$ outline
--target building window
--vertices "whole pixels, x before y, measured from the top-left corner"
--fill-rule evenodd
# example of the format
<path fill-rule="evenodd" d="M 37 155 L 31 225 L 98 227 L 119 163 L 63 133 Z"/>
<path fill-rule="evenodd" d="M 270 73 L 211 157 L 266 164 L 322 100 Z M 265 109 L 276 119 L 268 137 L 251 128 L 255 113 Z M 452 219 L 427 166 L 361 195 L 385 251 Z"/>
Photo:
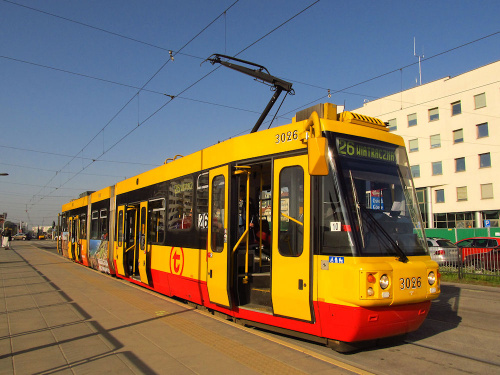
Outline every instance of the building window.
<path fill-rule="evenodd" d="M 459 101 L 451 103 L 452 112 L 452 116 L 453 116 L 461 114 L 461 101 Z"/>
<path fill-rule="evenodd" d="M 425 188 L 417 188 L 416 191 L 417 199 L 419 206 L 422 218 L 422 221 L 425 228 L 427 228 L 427 189 Z"/>
<path fill-rule="evenodd" d="M 489 220 L 490 222 L 490 227 L 499 227 L 499 225 L 500 211 L 496 210 L 492 211 L 484 211 L 482 212 L 482 216 L 484 220 Z"/>
<path fill-rule="evenodd" d="M 464 139 L 463 138 L 463 129 L 459 129 L 454 131 L 453 132 L 453 140 L 454 144 L 461 143 L 463 143 Z"/>
<path fill-rule="evenodd" d="M 487 183 L 489 184 L 481 184 L 481 199 L 493 199 L 493 184 L 491 183 Z"/>
<path fill-rule="evenodd" d="M 440 189 L 435 191 L 435 202 L 438 203 L 443 203 L 445 202 L 444 189 Z"/>
<path fill-rule="evenodd" d="M 408 118 L 408 125 L 409 127 L 417 125 L 417 115 L 418 114 L 414 113 L 407 116 Z"/>
<path fill-rule="evenodd" d="M 440 136 L 440 134 L 436 134 L 438 135 L 431 135 L 430 138 L 430 147 L 433 148 L 437 148 L 441 147 Z"/>
<path fill-rule="evenodd" d="M 481 138 L 488 137 L 489 135 L 488 127 L 488 123 L 486 122 L 487 123 L 478 124 L 477 127 L 477 138 Z"/>
<path fill-rule="evenodd" d="M 463 158 L 456 158 L 455 161 L 455 172 L 462 172 L 466 170 L 465 161 L 465 157 L 461 157 Z"/>
<path fill-rule="evenodd" d="M 429 116 L 429 122 L 435 121 L 439 120 L 439 110 L 437 107 L 428 110 Z"/>
<path fill-rule="evenodd" d="M 467 187 L 465 186 L 463 187 L 457 187 L 457 201 L 467 201 Z"/>
<path fill-rule="evenodd" d="M 433 162 L 432 165 L 432 174 L 435 175 L 442 175 L 442 162 L 440 161 L 438 162 Z"/>
<path fill-rule="evenodd" d="M 410 152 L 414 152 L 418 151 L 418 139 L 412 139 L 414 140 L 409 140 L 409 150 Z"/>
<path fill-rule="evenodd" d="M 486 107 L 486 100 L 485 93 L 483 93 L 474 96 L 475 109 Z"/>
<path fill-rule="evenodd" d="M 411 168 L 411 173 L 413 178 L 417 178 L 420 177 L 420 166 L 418 165 L 413 165 L 409 168 Z"/>
<path fill-rule="evenodd" d="M 397 129 L 397 121 L 395 118 L 393 119 L 388 120 L 389 131 L 396 131 Z"/>
<path fill-rule="evenodd" d="M 480 168 L 484 168 L 491 167 L 491 162 L 490 153 L 479 154 L 479 160 Z"/>
<path fill-rule="evenodd" d="M 436 228 L 474 228 L 474 217 L 473 212 L 459 212 L 457 213 L 444 213 L 434 214 L 434 224 Z"/>

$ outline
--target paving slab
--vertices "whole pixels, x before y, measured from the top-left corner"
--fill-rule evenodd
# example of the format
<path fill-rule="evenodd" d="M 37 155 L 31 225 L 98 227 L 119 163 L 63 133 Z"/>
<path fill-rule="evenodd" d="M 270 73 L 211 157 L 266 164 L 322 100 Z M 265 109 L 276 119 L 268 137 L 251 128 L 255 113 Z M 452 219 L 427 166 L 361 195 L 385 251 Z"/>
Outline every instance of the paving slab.
<path fill-rule="evenodd" d="M 34 243 L 14 243 L 10 250 L 0 250 L 0 374 L 33 374 L 37 373 L 78 374 L 112 373 L 129 374 L 344 374 L 358 372 L 348 367 L 343 368 L 314 356 L 253 333 L 249 330 L 202 313 L 188 305 L 82 266 L 39 248 Z"/>

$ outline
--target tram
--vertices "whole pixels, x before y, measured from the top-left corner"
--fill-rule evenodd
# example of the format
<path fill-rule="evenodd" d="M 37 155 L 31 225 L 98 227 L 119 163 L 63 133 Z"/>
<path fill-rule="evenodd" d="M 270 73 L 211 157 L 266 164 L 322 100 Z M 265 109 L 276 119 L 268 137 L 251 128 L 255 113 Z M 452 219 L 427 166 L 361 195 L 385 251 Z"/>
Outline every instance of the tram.
<path fill-rule="evenodd" d="M 60 223 L 63 233 L 60 245 L 63 256 L 133 283 L 225 315 L 236 322 L 261 327 L 323 343 L 339 351 L 351 350 L 363 343 L 382 338 L 402 335 L 417 330 L 428 314 L 431 302 L 441 293 L 438 265 L 430 259 L 403 138 L 389 132 L 387 125 L 377 119 L 349 112 L 337 113 L 337 106 L 326 102 L 298 112 L 290 124 L 255 132 L 225 141 L 186 156 L 179 156 L 156 168 L 96 192 L 84 194 L 79 198 L 62 206 Z"/>

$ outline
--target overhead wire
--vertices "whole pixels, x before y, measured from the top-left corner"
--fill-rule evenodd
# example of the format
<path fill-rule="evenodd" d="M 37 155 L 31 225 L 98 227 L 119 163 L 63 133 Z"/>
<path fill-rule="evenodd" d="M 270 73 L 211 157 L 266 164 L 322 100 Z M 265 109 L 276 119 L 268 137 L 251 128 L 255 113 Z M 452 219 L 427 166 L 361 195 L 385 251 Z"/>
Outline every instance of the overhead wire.
<path fill-rule="evenodd" d="M 134 38 L 115 32 L 99 27 L 95 26 L 79 21 L 52 13 L 43 10 L 18 3 L 8 0 L 1 0 L 1 1 L 17 6 L 52 17 L 76 24 L 121 38 L 141 44 L 151 47 L 169 52 L 170 51 L 186 56 L 203 60 L 203 58 L 196 56 L 191 55 L 177 51 L 151 43 L 147 42 Z M 240 0 L 236 0 L 226 11 L 239 1 Z"/>
<path fill-rule="evenodd" d="M 341 92 L 346 92 L 346 90 L 385 76 L 393 73 L 402 69 L 404 69 L 417 64 L 418 63 L 413 63 L 389 72 L 388 72 L 358 83 L 339 90 L 335 90 L 334 94 Z M 432 56 L 421 61 L 428 60 L 452 51 L 462 47 L 476 42 L 500 33 L 500 31 L 495 33 L 494 33 L 475 40 L 461 45 L 440 53 Z M 104 32 L 122 37 L 130 40 L 148 45 L 150 45 L 149 43 L 140 41 L 133 38 L 131 38 L 102 29 L 94 27 L 93 26 L 81 23 L 84 26 L 90 27 Z M 98 79 L 107 82 L 117 84 L 128 87 L 131 87 L 140 91 L 146 91 L 153 92 L 155 91 L 146 89 L 145 87 L 154 77 L 159 71 L 141 88 L 133 87 L 129 85 L 123 84 L 102 79 Z M 207 104 L 218 105 L 222 107 L 233 108 L 231 109 L 245 110 L 239 108 L 231 107 L 209 102 L 196 100 L 183 97 L 182 98 L 178 94 L 175 98 L 198 101 Z M 289 21 L 289 20 L 279 26 L 242 50 L 236 56 L 249 48 L 261 40 L 265 37 L 270 34 Z M 148 120 L 152 117 L 167 105 L 174 98 L 170 98 L 172 99 L 164 104 L 144 120 L 140 125 L 144 124 Z M 314 101 L 281 115 L 282 116 L 295 112 L 299 109 L 306 107 L 311 104 L 316 102 L 325 96 L 323 96 Z M 107 152 L 114 147 L 134 131 L 137 129 L 135 128 L 130 131 L 116 143 L 105 151 Z M 208 74 L 204 76 L 181 92 L 184 92 L 205 78 L 213 72 L 213 71 Z M 305 83 L 296 81 L 301 84 L 309 85 L 309 86 L 327 90 L 327 89 L 320 86 Z M 84 158 L 87 160 L 92 160 L 92 163 L 91 163 L 81 171 L 76 173 L 81 173 L 85 169 L 91 164 L 96 161 L 100 161 L 102 160 L 91 158 Z M 319 0 L 310 5 L 306 8 L 291 18 L 294 18 L 312 6 L 316 4 Z M 65 19 L 64 17 L 60 17 L 43 11 L 40 13 L 45 13 L 49 15 Z M 2 1 L 18 5 L 20 5 L 7 0 L 2 0 Z M 168 50 L 162 47 L 151 45 L 151 46 L 162 49 Z M 186 55 L 191 57 L 200 58 L 196 56 Z M 37 9 L 26 7 L 27 8 L 38 11 Z M 74 22 L 74 20 L 66 19 L 68 21 Z M 175 53 L 180 53 L 181 49 Z M 256 112 L 254 111 L 246 110 L 249 112 Z M 97 136 L 100 134 L 102 130 L 96 135 Z M 94 77 L 87 77 L 90 78 L 97 79 Z M 155 92 L 156 93 L 166 95 L 162 93 Z M 103 152 L 101 156 L 105 154 L 105 152 Z M 232 6 L 236 4 L 237 0 Z M 79 152 L 75 158 L 80 154 Z M 75 23 L 79 23 L 77 20 Z M 69 73 L 73 74 L 73 72 L 69 72 Z M 86 75 L 80 75 L 84 77 Z M 167 65 L 165 63 L 163 66 Z M 84 148 L 88 146 L 87 144 Z M 225 15 L 225 12 L 222 13 Z M 214 20 L 212 23 L 216 21 Z M 131 99 L 135 98 L 135 96 Z"/>
<path fill-rule="evenodd" d="M 99 159 L 100 157 L 108 152 L 120 143 L 131 134 L 148 121 L 174 100 L 177 97 L 181 95 L 193 87 L 216 71 L 221 67 L 217 67 L 206 74 L 185 88 L 176 95 L 170 98 L 170 100 L 165 103 L 157 109 L 147 117 L 135 127 L 131 129 L 119 139 L 99 156 L 95 159 Z M 295 15 L 291 17 L 277 27 L 272 30 L 249 45 L 235 55 L 237 56 L 249 48 L 262 40 L 301 14 L 312 6 L 318 3 L 321 0 L 317 0 L 305 8 Z M 77 173 L 67 180 L 63 185 L 67 183 L 77 176 L 79 174 Z M 85 166 L 82 171 L 89 167 L 94 162 L 92 162 Z M 210 23 L 211 25 L 215 20 Z M 187 45 L 186 44 L 181 50 Z"/>
<path fill-rule="evenodd" d="M 169 57 L 164 63 L 146 82 L 137 93 L 133 95 L 130 99 L 93 138 L 83 147 L 81 151 L 77 154 L 67 163 L 58 171 L 61 171 L 79 155 L 100 133 L 104 131 L 107 126 L 123 111 L 142 90 L 144 88 L 151 82 L 166 65 L 172 60 Z M 235 5 L 240 0 L 236 0 L 223 12 L 213 20 L 179 49 L 176 53 L 177 54 L 185 48 L 215 22 L 225 13 Z M 36 195 L 39 195 L 42 190 L 46 188 L 46 187 L 58 174 L 57 172 L 47 183 Z M 80 173 L 91 165 L 96 161 L 92 160 L 87 166 L 83 167 Z M 74 175 L 63 184 L 63 185 L 75 178 L 79 173 Z M 156 113 L 164 107 L 168 102 L 159 108 L 155 113 Z M 103 156 L 107 151 L 102 153 L 96 160 Z M 133 132 L 134 131 L 127 132 L 127 136 Z M 33 207 L 33 202 L 30 207 Z M 120 141 L 124 139 L 123 136 Z M 117 144 L 115 143 L 112 148 Z"/>

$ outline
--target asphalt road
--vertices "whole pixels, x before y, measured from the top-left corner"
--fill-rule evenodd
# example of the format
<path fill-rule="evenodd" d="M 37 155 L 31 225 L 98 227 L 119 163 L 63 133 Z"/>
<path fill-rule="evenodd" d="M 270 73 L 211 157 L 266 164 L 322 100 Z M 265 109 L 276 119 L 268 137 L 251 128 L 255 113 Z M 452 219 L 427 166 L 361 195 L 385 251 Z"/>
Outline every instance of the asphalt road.
<path fill-rule="evenodd" d="M 347 363 L 377 374 L 423 374 L 427 373 L 452 374 L 462 373 L 473 374 L 500 374 L 500 312 L 500 288 L 450 283 L 442 284 L 442 292 L 439 298 L 433 302 L 428 317 L 419 330 L 401 339 L 382 342 L 376 347 L 349 354 L 340 354 L 320 345 L 265 332 L 264 333 L 277 340 L 315 352 L 323 356 Z M 55 252 L 55 241 L 40 241 L 36 240 L 36 245 L 45 250 Z M 262 331 L 258 331 L 259 335 L 263 335 Z"/>

